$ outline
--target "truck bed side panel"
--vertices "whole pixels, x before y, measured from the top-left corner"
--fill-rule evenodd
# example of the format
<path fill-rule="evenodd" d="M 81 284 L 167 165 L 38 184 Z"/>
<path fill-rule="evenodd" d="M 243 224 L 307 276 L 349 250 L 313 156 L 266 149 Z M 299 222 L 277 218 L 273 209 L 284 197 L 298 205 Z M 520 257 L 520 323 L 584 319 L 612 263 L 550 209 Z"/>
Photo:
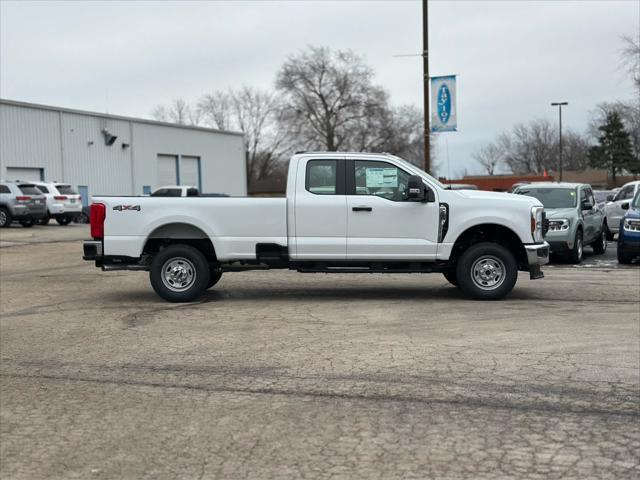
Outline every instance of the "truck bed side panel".
<path fill-rule="evenodd" d="M 141 197 L 93 197 L 95 203 L 104 203 L 106 207 L 104 254 L 139 257 L 148 238 L 154 236 L 154 232 L 167 225 L 188 225 L 189 227 L 175 226 L 171 228 L 172 234 L 184 232 L 184 238 L 192 238 L 198 235 L 198 230 L 211 239 L 219 260 L 224 261 L 243 259 L 255 259 L 257 243 L 274 243 L 287 247 L 287 237 L 286 198 L 207 198 L 189 197 L 185 198 Z"/>

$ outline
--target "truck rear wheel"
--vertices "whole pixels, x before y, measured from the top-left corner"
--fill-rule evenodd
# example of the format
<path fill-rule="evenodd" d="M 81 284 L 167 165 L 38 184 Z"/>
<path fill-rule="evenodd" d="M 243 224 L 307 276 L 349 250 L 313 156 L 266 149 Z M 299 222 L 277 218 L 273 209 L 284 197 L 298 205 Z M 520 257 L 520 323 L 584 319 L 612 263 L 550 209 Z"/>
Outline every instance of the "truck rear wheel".
<path fill-rule="evenodd" d="M 207 287 L 207 290 L 217 284 L 220 279 L 222 275 L 222 271 L 218 268 L 210 268 L 210 278 Z"/>
<path fill-rule="evenodd" d="M 517 263 L 512 253 L 504 247 L 495 243 L 480 243 L 471 246 L 459 257 L 456 273 L 457 280 L 463 292 L 470 297 L 480 300 L 496 300 L 504 298 L 513 288 L 517 280 Z"/>
<path fill-rule="evenodd" d="M 154 256 L 151 264 L 150 275 L 150 281 L 153 288 L 158 295 L 169 302 L 189 302 L 194 300 L 205 291 L 210 280 L 209 265 L 204 255 L 197 249 L 188 245 L 177 244 L 167 247 Z"/>

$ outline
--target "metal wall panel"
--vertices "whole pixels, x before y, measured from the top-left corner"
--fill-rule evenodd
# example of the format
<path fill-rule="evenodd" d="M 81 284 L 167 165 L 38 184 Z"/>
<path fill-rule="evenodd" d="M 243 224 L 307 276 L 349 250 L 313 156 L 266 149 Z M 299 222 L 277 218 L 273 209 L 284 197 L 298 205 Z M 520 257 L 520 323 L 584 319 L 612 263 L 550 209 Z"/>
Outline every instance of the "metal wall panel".
<path fill-rule="evenodd" d="M 158 184 L 156 188 L 163 186 L 174 185 L 178 184 L 177 175 L 177 156 L 167 155 L 157 155 L 157 178 Z"/>
<path fill-rule="evenodd" d="M 4 179 L 7 174 L 6 167 L 20 167 L 43 168 L 45 180 L 62 180 L 60 127 L 59 112 L 19 106 L 0 104 L 0 178 Z"/>
<path fill-rule="evenodd" d="M 7 167 L 30 168 L 42 168 L 47 181 L 65 181 L 76 187 L 82 185 L 87 187 L 90 195 L 139 195 L 147 185 L 154 189 L 160 186 L 157 163 L 158 155 L 182 156 L 186 159 L 183 183 L 200 184 L 202 191 L 211 193 L 216 192 L 239 196 L 247 194 L 245 153 L 243 137 L 233 133 L 184 128 L 132 119 L 1 100 L 0 105 L 0 177 L 6 177 Z M 107 147 L 102 131 L 105 127 L 117 138 L 113 145 Z M 195 171 L 195 158 L 200 158 L 198 175 Z"/>
<path fill-rule="evenodd" d="M 131 145 L 129 121 L 109 119 L 85 115 L 62 112 L 62 130 L 64 161 L 64 180 L 74 185 L 86 185 L 90 187 L 91 195 L 128 195 L 133 194 L 131 158 L 131 146 L 123 148 L 122 144 Z M 116 140 L 111 146 L 106 145 L 103 129 L 107 129 L 111 134 L 117 136 Z"/>
<path fill-rule="evenodd" d="M 5 180 L 10 180 L 14 181 L 18 180 L 31 181 L 39 181 L 43 180 L 43 168 L 23 167 L 7 167 L 6 172 L 6 176 Z"/>
<path fill-rule="evenodd" d="M 181 156 L 180 173 L 180 181 L 181 185 L 192 185 L 200 188 L 200 174 L 199 172 L 200 168 L 199 164 L 200 160 L 198 157 L 188 156 Z"/>
<path fill-rule="evenodd" d="M 243 196 L 247 194 L 245 153 L 243 137 L 238 135 L 195 130 L 182 129 L 159 125 L 152 125 L 133 122 L 133 144 L 135 192 L 141 192 L 144 185 L 151 185 L 153 190 L 159 187 L 156 164 L 158 155 L 180 155 L 184 157 L 200 157 L 202 191 L 208 193 L 224 193 L 234 196 Z M 181 183 L 185 183 L 181 173 Z M 150 179 L 150 175 L 156 176 L 156 178 Z"/>

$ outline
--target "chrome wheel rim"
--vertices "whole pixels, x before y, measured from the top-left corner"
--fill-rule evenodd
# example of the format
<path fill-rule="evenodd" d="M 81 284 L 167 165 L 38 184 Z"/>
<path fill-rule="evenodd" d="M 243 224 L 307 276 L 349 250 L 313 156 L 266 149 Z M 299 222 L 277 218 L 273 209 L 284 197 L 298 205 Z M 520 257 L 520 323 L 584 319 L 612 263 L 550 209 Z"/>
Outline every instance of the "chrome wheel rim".
<path fill-rule="evenodd" d="M 7 216 L 5 212 L 4 211 L 0 211 L 0 226 L 4 226 L 6 224 L 7 220 Z"/>
<path fill-rule="evenodd" d="M 603 230 L 602 235 L 603 249 L 603 253 L 606 252 L 607 248 L 607 237 L 606 232 L 607 231 Z"/>
<path fill-rule="evenodd" d="M 187 290 L 194 284 L 196 277 L 196 272 L 195 267 L 191 261 L 182 257 L 176 257 L 168 260 L 163 264 L 161 278 L 165 287 L 174 292 L 182 292 Z"/>
<path fill-rule="evenodd" d="M 577 246 L 578 259 L 581 260 L 583 255 L 583 249 L 582 238 L 578 237 L 576 244 L 577 243 L 576 248 Z"/>
<path fill-rule="evenodd" d="M 487 255 L 479 258 L 472 265 L 471 271 L 473 283 L 479 288 L 483 290 L 492 290 L 497 288 L 504 283 L 505 277 L 506 267 L 502 260 L 494 256 Z"/>

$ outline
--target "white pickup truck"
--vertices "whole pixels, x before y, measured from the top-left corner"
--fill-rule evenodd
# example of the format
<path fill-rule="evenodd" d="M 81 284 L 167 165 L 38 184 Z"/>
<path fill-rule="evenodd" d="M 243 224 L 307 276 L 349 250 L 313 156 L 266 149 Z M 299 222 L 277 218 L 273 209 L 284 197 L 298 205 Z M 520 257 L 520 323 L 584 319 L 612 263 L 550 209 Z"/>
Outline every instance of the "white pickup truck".
<path fill-rule="evenodd" d="M 519 270 L 529 272 L 531 279 L 542 278 L 541 266 L 548 262 L 549 246 L 544 240 L 544 213 L 542 203 L 531 197 L 492 192 L 448 189 L 426 173 L 396 156 L 380 154 L 314 152 L 295 154 L 290 161 L 286 198 L 118 197 L 93 197 L 90 213 L 92 239 L 84 242 L 84 259 L 93 261 L 104 270 L 149 270 L 151 286 L 165 300 L 176 302 L 192 301 L 219 281 L 223 273 L 259 269 L 285 268 L 305 272 L 429 273 L 439 272 L 472 299 L 502 299 L 514 288 Z"/>

